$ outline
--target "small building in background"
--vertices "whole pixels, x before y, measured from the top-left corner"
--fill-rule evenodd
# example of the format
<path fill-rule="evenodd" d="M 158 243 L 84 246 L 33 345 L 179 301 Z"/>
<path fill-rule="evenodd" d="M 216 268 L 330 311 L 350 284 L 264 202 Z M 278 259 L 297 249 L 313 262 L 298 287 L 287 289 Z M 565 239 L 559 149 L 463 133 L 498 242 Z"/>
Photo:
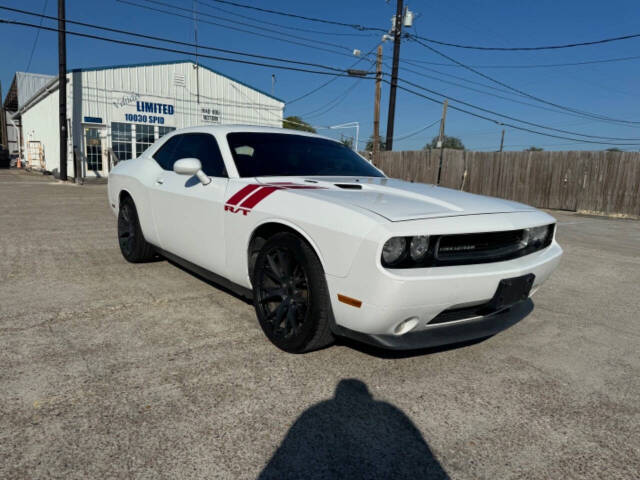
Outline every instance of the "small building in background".
<path fill-rule="evenodd" d="M 6 129 L 6 142 L 2 139 L 12 157 L 17 157 L 21 156 L 21 120 L 20 116 L 16 114 L 26 103 L 37 92 L 54 79 L 53 75 L 22 72 L 16 72 L 8 91 L 4 99 L 3 106 L 5 116 L 3 130 Z"/>
<path fill-rule="evenodd" d="M 225 124 L 241 124 L 282 127 L 284 102 L 268 94 L 192 61 L 168 62 L 76 69 L 67 74 L 67 125 L 68 129 L 67 170 L 69 176 L 75 177 L 74 156 L 78 161 L 80 177 L 107 176 L 114 163 L 137 157 L 156 140 L 176 128 L 204 125 Z M 22 140 L 23 158 L 33 169 L 41 169 L 57 174 L 60 170 L 58 77 L 50 78 L 13 112 L 12 119 L 20 118 Z"/>

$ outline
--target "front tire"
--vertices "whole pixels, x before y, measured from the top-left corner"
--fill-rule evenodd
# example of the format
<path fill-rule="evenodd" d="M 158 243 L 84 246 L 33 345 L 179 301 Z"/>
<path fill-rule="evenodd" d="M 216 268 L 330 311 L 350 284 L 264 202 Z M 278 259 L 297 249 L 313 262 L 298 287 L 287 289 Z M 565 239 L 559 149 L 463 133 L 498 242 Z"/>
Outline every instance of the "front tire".
<path fill-rule="evenodd" d="M 118 217 L 118 239 L 121 252 L 124 258 L 128 261 L 134 263 L 139 263 L 151 260 L 154 256 L 154 251 L 152 246 L 145 240 L 140 226 L 136 208 L 134 203 L 130 196 L 122 199 L 120 206 Z"/>
<path fill-rule="evenodd" d="M 267 240 L 258 255 L 253 272 L 253 290 L 254 304 L 260 325 L 266 335 L 274 345 L 283 350 L 292 353 L 302 353 L 322 348 L 334 342 L 331 330 L 331 309 L 328 290 L 322 266 L 314 251 L 302 240 L 294 234 L 284 232 L 275 235 Z"/>

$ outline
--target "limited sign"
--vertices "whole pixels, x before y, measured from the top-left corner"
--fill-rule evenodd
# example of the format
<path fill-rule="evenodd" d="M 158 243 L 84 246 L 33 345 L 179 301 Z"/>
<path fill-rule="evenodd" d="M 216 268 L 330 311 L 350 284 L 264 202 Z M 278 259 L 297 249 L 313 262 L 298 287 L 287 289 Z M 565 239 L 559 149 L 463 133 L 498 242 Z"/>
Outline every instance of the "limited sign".
<path fill-rule="evenodd" d="M 159 99 L 156 97 L 148 97 L 142 96 L 136 93 L 121 93 L 116 95 L 112 103 L 116 112 L 115 118 L 120 118 L 116 121 L 123 121 L 127 123 L 155 124 L 169 126 L 175 126 L 175 106 L 171 103 L 165 103 L 164 99 Z"/>

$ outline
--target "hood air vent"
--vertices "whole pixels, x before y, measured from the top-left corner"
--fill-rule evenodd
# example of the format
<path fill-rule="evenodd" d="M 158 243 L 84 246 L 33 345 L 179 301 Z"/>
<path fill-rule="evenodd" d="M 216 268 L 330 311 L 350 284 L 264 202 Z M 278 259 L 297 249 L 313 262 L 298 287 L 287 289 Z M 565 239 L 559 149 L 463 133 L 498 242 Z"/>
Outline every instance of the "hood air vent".
<path fill-rule="evenodd" d="M 348 183 L 346 184 L 333 184 L 337 187 L 342 189 L 360 190 L 362 189 L 362 185 L 357 184 L 353 183 Z"/>

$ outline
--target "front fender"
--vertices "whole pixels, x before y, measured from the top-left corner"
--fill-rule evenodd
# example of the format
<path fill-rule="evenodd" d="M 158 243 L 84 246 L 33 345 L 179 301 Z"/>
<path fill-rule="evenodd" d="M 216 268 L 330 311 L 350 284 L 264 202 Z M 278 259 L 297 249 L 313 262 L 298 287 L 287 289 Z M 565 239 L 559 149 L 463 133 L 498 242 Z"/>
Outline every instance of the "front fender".
<path fill-rule="evenodd" d="M 248 249 L 253 233 L 261 226 L 267 223 L 278 223 L 294 230 L 307 240 L 317 254 L 326 273 L 338 277 L 343 277 L 348 275 L 361 244 L 369 232 L 383 220 L 367 211 L 343 206 L 309 197 L 305 197 L 285 190 L 279 190 L 268 197 L 255 208 L 248 212 L 225 210 L 226 247 L 229 254 L 227 258 L 227 269 L 229 278 L 238 284 L 251 288 L 248 269 Z"/>
<path fill-rule="evenodd" d="M 113 211 L 117 215 L 119 208 L 120 197 L 122 192 L 126 192 L 132 197 L 135 204 L 141 229 L 146 240 L 152 244 L 159 245 L 157 232 L 154 220 L 148 185 L 143 184 L 140 179 L 152 178 L 154 172 L 148 171 L 155 166 L 151 165 L 142 158 L 138 159 L 119 162 L 110 173 L 108 180 L 109 203 Z"/>

